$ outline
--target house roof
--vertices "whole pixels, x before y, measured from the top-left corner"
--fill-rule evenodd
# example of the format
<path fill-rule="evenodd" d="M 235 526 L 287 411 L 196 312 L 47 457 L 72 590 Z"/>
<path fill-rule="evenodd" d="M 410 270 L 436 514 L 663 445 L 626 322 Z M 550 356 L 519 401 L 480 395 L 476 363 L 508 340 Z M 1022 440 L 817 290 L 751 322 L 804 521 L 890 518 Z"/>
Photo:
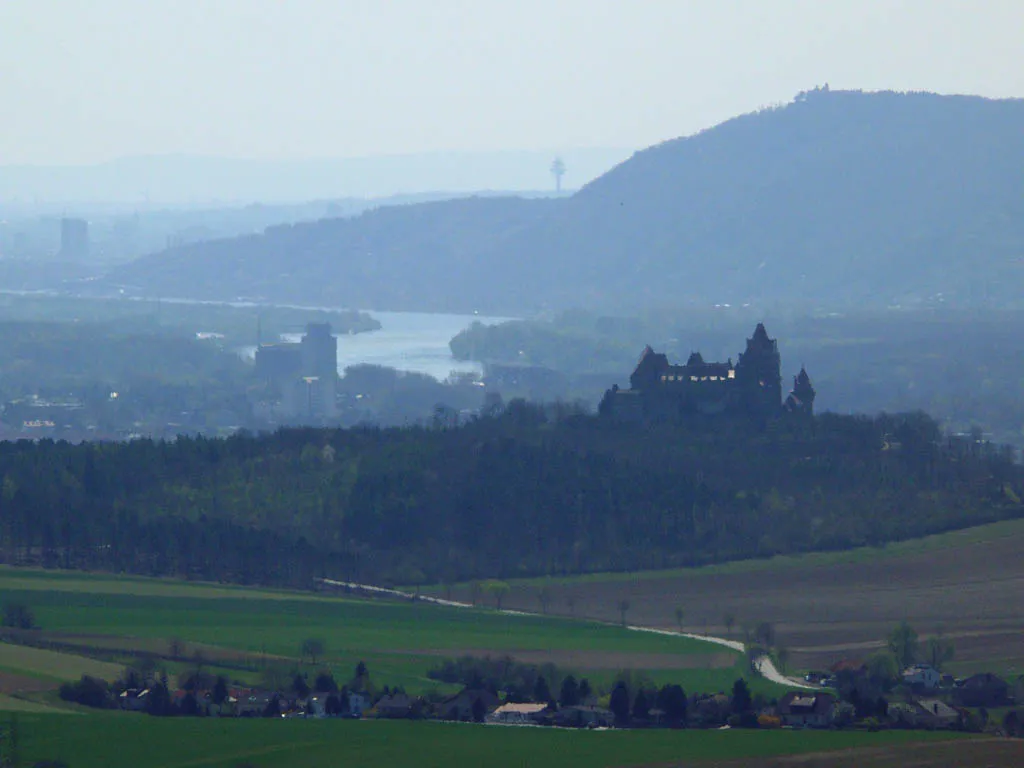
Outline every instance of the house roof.
<path fill-rule="evenodd" d="M 827 714 L 834 706 L 835 702 L 833 697 L 827 694 L 792 691 L 780 698 L 778 705 L 779 714 Z"/>
<path fill-rule="evenodd" d="M 904 669 L 902 673 L 903 677 L 908 677 L 924 673 L 933 672 L 938 676 L 938 672 L 932 667 L 926 664 L 915 664 Z"/>
<path fill-rule="evenodd" d="M 956 710 L 940 700 L 936 699 L 922 699 L 915 702 L 915 706 L 921 711 L 931 716 L 941 718 L 957 718 L 959 713 Z"/>
<path fill-rule="evenodd" d="M 515 713 L 528 715 L 542 712 L 548 708 L 548 704 L 544 703 L 507 703 L 497 708 L 495 714 Z"/>
<path fill-rule="evenodd" d="M 997 676 L 991 673 L 979 673 L 966 678 L 961 682 L 959 687 L 966 688 L 994 686 L 1003 687 L 1008 687 L 1007 683 Z"/>

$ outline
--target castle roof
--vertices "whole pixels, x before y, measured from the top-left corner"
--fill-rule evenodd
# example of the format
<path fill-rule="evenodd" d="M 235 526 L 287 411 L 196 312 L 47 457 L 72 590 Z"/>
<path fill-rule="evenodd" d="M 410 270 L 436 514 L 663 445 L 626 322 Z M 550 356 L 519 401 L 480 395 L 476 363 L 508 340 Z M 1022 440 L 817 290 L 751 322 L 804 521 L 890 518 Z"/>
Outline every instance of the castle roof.
<path fill-rule="evenodd" d="M 703 357 L 700 352 L 692 352 L 688 359 L 686 365 L 689 366 L 700 365 L 704 363 Z"/>

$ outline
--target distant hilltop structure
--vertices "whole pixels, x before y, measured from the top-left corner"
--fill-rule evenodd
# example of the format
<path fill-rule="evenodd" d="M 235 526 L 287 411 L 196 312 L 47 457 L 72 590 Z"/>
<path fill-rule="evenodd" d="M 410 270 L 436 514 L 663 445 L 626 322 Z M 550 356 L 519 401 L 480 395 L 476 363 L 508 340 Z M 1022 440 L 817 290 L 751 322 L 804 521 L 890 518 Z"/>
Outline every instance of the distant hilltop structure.
<path fill-rule="evenodd" d="M 706 362 L 699 352 L 693 352 L 685 365 L 671 365 L 665 354 L 657 353 L 648 345 L 643 351 L 637 366 L 630 378 L 630 389 L 624 390 L 614 386 L 604 394 L 599 411 L 604 416 L 628 422 L 672 421 L 699 416 L 718 417 L 737 416 L 761 422 L 781 414 L 812 415 L 815 392 L 805 368 L 795 377 L 793 389 L 783 402 L 781 383 L 781 361 L 777 341 L 769 337 L 763 324 L 759 322 L 737 362 Z"/>
<path fill-rule="evenodd" d="M 308 323 L 300 342 L 258 343 L 255 355 L 255 373 L 280 394 L 280 415 L 293 422 L 316 423 L 333 419 L 337 414 L 337 340 L 329 323 Z"/>

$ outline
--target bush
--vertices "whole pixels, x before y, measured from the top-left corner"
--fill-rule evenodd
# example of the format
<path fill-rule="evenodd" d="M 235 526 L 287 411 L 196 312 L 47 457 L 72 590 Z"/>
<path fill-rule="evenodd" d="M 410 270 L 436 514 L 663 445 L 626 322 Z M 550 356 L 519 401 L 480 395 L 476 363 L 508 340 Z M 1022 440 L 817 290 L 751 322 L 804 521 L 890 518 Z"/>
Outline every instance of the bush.
<path fill-rule="evenodd" d="M 19 603 L 9 603 L 4 606 L 3 615 L 3 626 L 12 628 L 23 629 L 33 629 L 35 626 L 34 616 L 30 608 L 26 605 Z"/>
<path fill-rule="evenodd" d="M 95 708 L 112 708 L 114 704 L 112 695 L 106 682 L 102 680 L 85 675 L 76 683 L 65 683 L 60 688 L 59 695 L 64 700 Z"/>

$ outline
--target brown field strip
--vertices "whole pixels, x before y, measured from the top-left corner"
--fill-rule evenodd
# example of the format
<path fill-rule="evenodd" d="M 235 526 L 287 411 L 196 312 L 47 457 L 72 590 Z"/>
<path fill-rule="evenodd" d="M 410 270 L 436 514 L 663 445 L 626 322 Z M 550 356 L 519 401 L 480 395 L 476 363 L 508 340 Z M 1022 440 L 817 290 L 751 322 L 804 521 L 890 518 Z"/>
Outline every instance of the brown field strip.
<path fill-rule="evenodd" d="M 742 627 L 768 620 L 775 623 L 779 640 L 791 649 L 790 666 L 799 669 L 823 667 L 844 657 L 869 655 L 894 625 L 906 618 L 923 636 L 941 630 L 956 641 L 956 662 L 965 665 L 1004 662 L 1010 665 L 1024 654 L 1024 524 L 999 527 L 990 538 L 968 537 L 957 547 L 922 548 L 902 555 L 822 562 L 813 556 L 804 564 L 789 558 L 783 567 L 773 571 L 770 561 L 755 567 L 694 569 L 690 571 L 648 572 L 634 578 L 622 577 L 554 581 L 548 585 L 550 612 L 618 622 L 621 601 L 628 601 L 628 623 L 675 630 L 675 611 L 678 606 L 684 610 L 684 630 L 726 636 L 723 616 L 729 612 L 736 618 L 731 637 L 742 640 Z M 504 602 L 508 608 L 537 611 L 539 583 L 514 583 Z M 453 590 L 453 599 L 469 599 L 468 587 Z"/>
<path fill-rule="evenodd" d="M 736 760 L 710 763 L 674 764 L 680 768 L 684 766 L 726 768 L 866 768 L 957 768 L 1018 768 L 1024 764 L 1024 739 L 979 738 L 937 742 L 924 742 L 884 747 L 870 747 L 822 753 Z M 673 768 L 669 765 L 660 768 Z"/>
<path fill-rule="evenodd" d="M 530 649 L 499 651 L 484 649 L 465 648 L 461 649 L 424 649 L 388 651 L 389 654 L 451 658 L 463 656 L 486 657 L 508 656 L 519 662 L 539 665 L 549 663 L 568 669 L 602 670 L 643 669 L 673 670 L 690 669 L 727 669 L 735 666 L 738 658 L 735 652 L 690 654 L 644 653 L 563 649 Z"/>

